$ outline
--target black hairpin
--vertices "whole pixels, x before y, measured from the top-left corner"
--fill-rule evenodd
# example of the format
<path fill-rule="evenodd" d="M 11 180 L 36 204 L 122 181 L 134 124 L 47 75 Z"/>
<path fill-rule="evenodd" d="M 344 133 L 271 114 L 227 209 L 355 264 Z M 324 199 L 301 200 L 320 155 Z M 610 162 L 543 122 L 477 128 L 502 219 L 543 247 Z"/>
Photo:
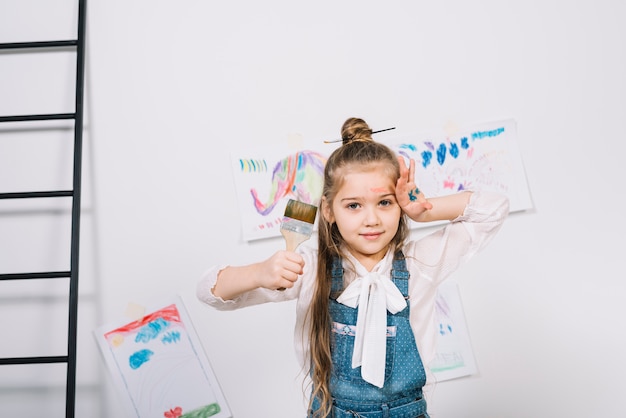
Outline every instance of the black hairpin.
<path fill-rule="evenodd" d="M 395 129 L 395 127 L 391 127 L 391 128 L 382 129 L 382 130 L 373 131 L 372 134 L 374 134 L 378 133 Z M 333 143 L 340 142 L 344 139 L 338 139 L 334 140 L 325 140 L 324 143 Z"/>

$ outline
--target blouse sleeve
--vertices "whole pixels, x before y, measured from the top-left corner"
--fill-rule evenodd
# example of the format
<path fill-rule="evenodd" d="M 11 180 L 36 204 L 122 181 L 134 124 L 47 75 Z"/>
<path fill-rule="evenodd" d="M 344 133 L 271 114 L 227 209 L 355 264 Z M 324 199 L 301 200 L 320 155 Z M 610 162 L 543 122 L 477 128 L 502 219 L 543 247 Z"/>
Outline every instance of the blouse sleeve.
<path fill-rule="evenodd" d="M 509 201 L 507 197 L 499 193 L 482 191 L 473 193 L 462 215 L 458 217 L 444 227 L 418 240 L 410 242 L 406 250 L 416 261 L 422 276 L 432 281 L 434 285 L 446 278 L 462 264 L 466 262 L 487 245 L 500 229 L 509 212 Z"/>
<path fill-rule="evenodd" d="M 196 287 L 196 296 L 202 302 L 218 310 L 232 310 L 270 302 L 278 302 L 295 299 L 300 295 L 303 286 L 302 282 L 309 282 L 314 275 L 315 259 L 315 254 L 314 250 L 303 245 L 296 250 L 303 256 L 305 262 L 304 273 L 295 284 L 292 288 L 281 291 L 260 288 L 247 292 L 232 300 L 226 300 L 214 295 L 213 290 L 218 279 L 218 275 L 221 270 L 227 267 L 227 265 L 217 265 L 210 268 L 204 273 Z"/>

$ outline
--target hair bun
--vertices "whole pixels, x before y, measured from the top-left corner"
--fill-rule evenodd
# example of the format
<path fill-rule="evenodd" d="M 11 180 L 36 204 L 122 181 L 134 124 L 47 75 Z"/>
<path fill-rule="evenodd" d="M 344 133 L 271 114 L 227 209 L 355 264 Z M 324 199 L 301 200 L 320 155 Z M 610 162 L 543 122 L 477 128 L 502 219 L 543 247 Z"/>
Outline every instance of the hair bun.
<path fill-rule="evenodd" d="M 372 141 L 372 131 L 368 124 L 362 119 L 353 117 L 346 120 L 343 125 L 341 131 L 341 136 L 343 145 L 347 144 L 354 141 Z"/>

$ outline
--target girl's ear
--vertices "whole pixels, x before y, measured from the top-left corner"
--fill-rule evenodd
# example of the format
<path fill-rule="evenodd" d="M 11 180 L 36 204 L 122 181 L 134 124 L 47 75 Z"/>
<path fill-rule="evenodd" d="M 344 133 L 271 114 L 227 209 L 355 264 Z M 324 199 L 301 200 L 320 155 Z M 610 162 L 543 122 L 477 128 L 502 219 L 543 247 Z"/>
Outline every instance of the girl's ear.
<path fill-rule="evenodd" d="M 332 214 L 332 211 L 325 196 L 322 196 L 321 203 L 321 211 L 324 218 L 328 224 L 332 224 L 334 222 L 334 218 Z"/>

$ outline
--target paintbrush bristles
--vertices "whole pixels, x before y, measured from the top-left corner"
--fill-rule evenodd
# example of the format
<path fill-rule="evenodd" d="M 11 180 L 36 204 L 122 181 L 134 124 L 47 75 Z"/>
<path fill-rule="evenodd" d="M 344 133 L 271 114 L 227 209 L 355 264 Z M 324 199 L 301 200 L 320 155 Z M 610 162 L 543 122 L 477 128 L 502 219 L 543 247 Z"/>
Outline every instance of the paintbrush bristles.
<path fill-rule="evenodd" d="M 287 205 L 284 214 L 285 218 L 286 217 L 313 224 L 315 222 L 317 207 L 312 205 L 291 199 L 290 198 Z"/>

